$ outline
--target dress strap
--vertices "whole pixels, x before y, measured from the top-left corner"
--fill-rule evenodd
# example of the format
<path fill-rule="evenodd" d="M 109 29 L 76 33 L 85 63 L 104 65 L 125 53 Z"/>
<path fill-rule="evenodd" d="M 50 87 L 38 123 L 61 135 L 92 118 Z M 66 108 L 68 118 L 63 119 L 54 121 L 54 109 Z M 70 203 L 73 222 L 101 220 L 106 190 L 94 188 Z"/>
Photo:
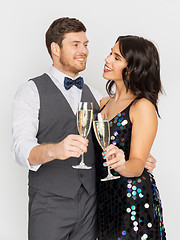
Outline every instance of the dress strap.
<path fill-rule="evenodd" d="M 137 96 L 129 105 L 128 107 L 131 107 L 134 102 L 138 100 Z"/>
<path fill-rule="evenodd" d="M 138 98 L 135 98 L 124 110 L 131 107 L 134 102 L 138 100 Z M 112 98 L 110 98 L 99 111 L 99 113 L 102 111 L 111 99 Z"/>
<path fill-rule="evenodd" d="M 100 112 L 104 109 L 107 104 L 111 99 L 111 97 L 99 111 Z"/>

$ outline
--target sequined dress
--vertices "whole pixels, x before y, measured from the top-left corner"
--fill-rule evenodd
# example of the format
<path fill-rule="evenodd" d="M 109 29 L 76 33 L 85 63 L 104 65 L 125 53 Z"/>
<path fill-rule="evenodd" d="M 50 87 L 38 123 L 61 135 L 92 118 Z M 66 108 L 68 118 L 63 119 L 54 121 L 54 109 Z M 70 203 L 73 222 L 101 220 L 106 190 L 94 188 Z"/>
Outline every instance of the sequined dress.
<path fill-rule="evenodd" d="M 154 177 L 146 168 L 140 177 L 127 178 L 123 176 L 119 179 L 103 182 L 98 180 L 98 240 L 144 240 L 149 239 L 158 240 L 162 240 L 166 239 L 166 235 L 163 222 L 161 201 Z M 132 102 L 128 107 L 114 117 L 110 122 L 111 143 L 117 146 L 123 150 L 125 154 L 125 158 L 128 160 L 130 148 L 131 134 L 132 124 L 129 117 L 129 110 Z M 97 165 L 97 170 L 100 179 L 106 177 L 107 173 L 107 168 L 103 167 L 104 160 L 100 156 Z M 114 175 L 120 175 L 113 170 L 111 170 Z"/>

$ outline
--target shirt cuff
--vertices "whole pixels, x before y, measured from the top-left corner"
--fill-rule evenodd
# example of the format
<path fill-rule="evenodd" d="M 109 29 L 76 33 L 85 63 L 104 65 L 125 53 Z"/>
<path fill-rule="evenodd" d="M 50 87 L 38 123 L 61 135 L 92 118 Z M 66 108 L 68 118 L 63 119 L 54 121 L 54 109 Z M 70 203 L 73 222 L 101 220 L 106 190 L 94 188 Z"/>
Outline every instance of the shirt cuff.
<path fill-rule="evenodd" d="M 29 164 L 29 161 L 27 159 L 27 165 L 29 169 L 29 170 L 37 172 L 36 171 L 40 168 L 41 164 L 39 165 L 33 165 L 33 166 Z"/>
<path fill-rule="evenodd" d="M 28 168 L 28 169 L 32 171 L 36 171 L 40 168 L 41 164 L 37 165 L 30 165 L 29 161 L 28 160 L 31 150 L 36 146 L 40 144 L 29 142 L 28 144 L 26 143 L 27 144 L 19 149 L 21 149 L 19 153 L 15 152 L 15 156 L 16 162 L 22 166 L 24 166 Z"/>
<path fill-rule="evenodd" d="M 34 145 L 30 146 L 29 147 L 27 150 L 27 152 L 25 156 L 26 156 L 26 162 L 28 169 L 32 171 L 36 171 L 40 168 L 41 164 L 37 165 L 30 165 L 29 161 L 28 160 L 30 153 L 30 151 L 36 146 L 40 144 L 32 144 Z"/>

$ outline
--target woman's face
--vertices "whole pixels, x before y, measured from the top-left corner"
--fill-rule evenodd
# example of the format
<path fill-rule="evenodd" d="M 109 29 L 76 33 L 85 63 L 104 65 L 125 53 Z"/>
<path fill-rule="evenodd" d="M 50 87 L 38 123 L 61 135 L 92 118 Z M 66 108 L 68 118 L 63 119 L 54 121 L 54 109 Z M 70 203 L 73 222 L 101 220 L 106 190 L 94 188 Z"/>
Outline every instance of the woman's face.
<path fill-rule="evenodd" d="M 127 62 L 126 61 L 122 56 L 119 50 L 119 42 L 117 42 L 112 49 L 112 52 L 106 57 L 105 62 L 106 62 L 104 68 L 103 77 L 106 79 L 115 81 L 115 82 L 123 80 L 122 79 L 122 73 L 123 69 L 127 66 Z"/>

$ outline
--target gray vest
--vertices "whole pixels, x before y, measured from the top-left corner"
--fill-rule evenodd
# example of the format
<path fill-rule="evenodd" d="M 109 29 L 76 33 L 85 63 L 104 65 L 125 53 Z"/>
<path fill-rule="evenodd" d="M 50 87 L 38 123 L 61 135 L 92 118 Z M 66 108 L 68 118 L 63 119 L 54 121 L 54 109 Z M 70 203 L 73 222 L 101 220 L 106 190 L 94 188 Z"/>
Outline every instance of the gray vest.
<path fill-rule="evenodd" d="M 58 195 L 65 197 L 74 198 L 82 183 L 90 195 L 91 195 L 96 191 L 95 155 L 94 145 L 92 139 L 92 128 L 88 136 L 89 143 L 88 146 L 88 150 L 85 154 L 85 163 L 93 167 L 91 170 L 80 170 L 72 168 L 72 165 L 80 164 L 80 158 L 69 158 L 65 160 L 61 160 L 55 159 L 52 161 L 41 165 L 37 172 L 29 170 L 29 185 L 35 188 Z M 78 134 L 77 127 L 76 118 L 69 104 L 62 93 L 56 86 L 47 74 L 44 74 L 31 80 L 36 84 L 39 93 L 40 101 L 39 124 L 39 129 L 37 135 L 38 143 L 56 143 L 61 141 L 70 134 Z M 99 107 L 88 86 L 84 84 L 81 100 L 83 102 L 93 102 L 94 113 L 98 113 Z"/>

